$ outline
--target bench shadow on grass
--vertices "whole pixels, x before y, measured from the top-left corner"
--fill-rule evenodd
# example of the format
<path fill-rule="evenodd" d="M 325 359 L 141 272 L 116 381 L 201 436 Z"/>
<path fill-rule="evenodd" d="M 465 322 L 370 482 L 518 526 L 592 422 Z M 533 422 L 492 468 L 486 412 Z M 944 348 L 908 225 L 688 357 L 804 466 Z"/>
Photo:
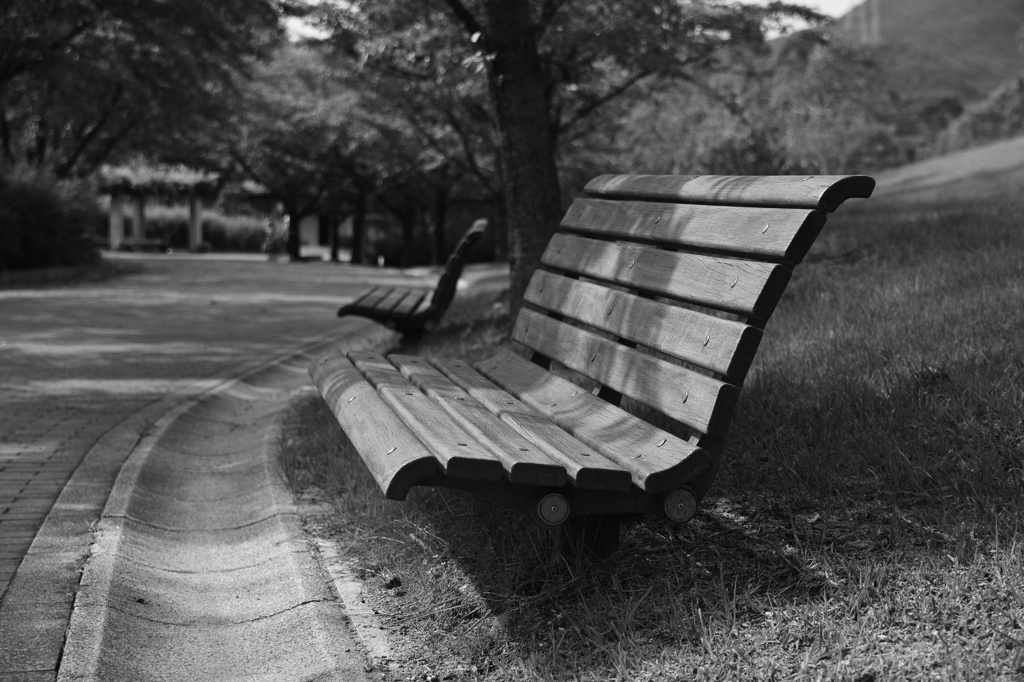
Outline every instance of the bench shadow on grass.
<path fill-rule="evenodd" d="M 935 657 L 964 655 L 945 646 L 941 629 L 988 616 L 970 611 L 972 600 L 992 597 L 986 584 L 1021 568 L 999 551 L 1017 552 L 1023 438 L 1014 400 L 998 401 L 988 396 L 1009 394 L 1021 375 L 1013 344 L 974 361 L 958 357 L 904 368 L 881 380 L 838 372 L 801 378 L 778 368 L 761 368 L 744 387 L 720 476 L 698 517 L 684 530 L 652 520 L 624 526 L 621 551 L 602 562 L 558 555 L 555 532 L 473 496 L 449 490 L 415 489 L 406 503 L 386 503 L 321 399 L 302 406 L 305 439 L 318 432 L 322 440 L 289 450 L 310 461 L 291 463 L 297 489 L 312 482 L 330 489 L 340 520 L 333 531 L 350 546 L 391 639 L 432 653 L 429 663 L 443 680 L 445 672 L 527 670 L 526 677 L 606 677 L 623 672 L 674 675 L 698 669 L 797 669 L 809 655 L 825 666 L 844 660 L 871 673 L 878 636 L 900 639 L 907 628 L 893 623 L 902 610 L 939 635 L 913 634 L 915 647 L 931 637 Z M 478 359 L 489 356 L 508 335 L 508 322 L 494 300 L 461 319 L 454 308 L 446 325 L 402 351 Z M 994 612 L 1019 615 L 1024 603 L 996 599 Z M 967 576 L 971 593 L 958 592 L 949 575 Z M 943 602 L 967 603 L 959 617 L 944 610 Z M 923 608 L 911 591 L 931 593 L 933 606 Z"/>
<path fill-rule="evenodd" d="M 371 512 L 357 556 L 385 625 L 397 640 L 427 642 L 439 656 L 433 664 L 497 670 L 526 659 L 536 671 L 587 671 L 596 676 L 611 674 L 624 657 L 636 664 L 671 653 L 672 660 L 658 665 L 706 664 L 735 645 L 750 646 L 741 633 L 762 633 L 763 656 L 802 657 L 810 650 L 822 655 L 870 609 L 900 600 L 895 575 L 913 583 L 916 571 L 943 574 L 955 566 L 970 566 L 996 531 L 998 517 L 983 512 L 951 519 L 948 488 L 922 495 L 916 475 L 934 482 L 951 474 L 921 462 L 886 463 L 882 451 L 866 457 L 861 465 L 878 472 L 888 465 L 905 467 L 883 475 L 904 483 L 895 490 L 879 490 L 879 476 L 871 474 L 842 482 L 843 466 L 810 460 L 831 456 L 828 443 L 808 441 L 787 466 L 773 467 L 760 462 L 761 475 L 744 478 L 728 472 L 697 519 L 686 529 L 671 528 L 654 519 L 624 527 L 622 550 L 603 562 L 557 555 L 555 533 L 471 495 L 448 490 L 415 489 L 406 503 L 362 502 Z M 925 371 L 893 389 L 892 401 L 918 402 L 927 410 L 928 401 L 955 370 Z M 749 387 L 748 402 L 780 399 L 779 394 L 801 389 L 775 376 L 772 390 L 766 380 Z M 821 409 L 797 403 L 790 416 L 791 424 L 821 423 Z M 380 495 L 364 471 L 348 493 L 357 498 Z M 744 432 L 766 432 L 773 425 L 754 413 L 742 427 Z M 910 429 L 930 428 L 937 439 L 946 428 L 940 419 L 926 419 Z M 749 448 L 756 458 L 765 447 L 742 435 L 732 448 Z M 818 485 L 832 475 L 832 494 L 823 494 Z M 345 456 L 354 471 L 362 465 L 351 450 Z M 788 626 L 773 620 L 779 612 L 791 614 Z M 756 466 L 741 455 L 736 467 Z M 817 469 L 818 482 L 806 472 L 809 466 Z M 785 440 L 786 433 L 767 440 Z"/>

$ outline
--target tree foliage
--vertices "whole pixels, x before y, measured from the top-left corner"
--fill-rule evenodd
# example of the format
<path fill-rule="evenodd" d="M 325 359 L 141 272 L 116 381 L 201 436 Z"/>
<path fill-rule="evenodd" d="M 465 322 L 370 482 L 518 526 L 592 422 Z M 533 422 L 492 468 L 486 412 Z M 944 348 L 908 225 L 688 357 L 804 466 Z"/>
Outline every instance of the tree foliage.
<path fill-rule="evenodd" d="M 289 44 L 281 40 L 280 19 L 299 10 L 288 0 L 0 0 L 0 157 L 50 168 L 59 176 L 90 174 L 101 162 L 143 155 L 148 159 L 189 165 L 257 181 L 291 216 L 290 252 L 298 256 L 298 221 L 314 211 L 364 213 L 367 206 L 389 210 L 402 226 L 407 252 L 418 229 L 432 225 L 435 257 L 442 258 L 448 207 L 470 202 L 494 205 L 495 233 L 505 233 L 512 270 L 511 302 L 516 307 L 571 191 L 599 172 L 842 172 L 883 165 L 906 154 L 898 126 L 898 98 L 878 88 L 879 71 L 866 53 L 811 31 L 769 45 L 765 32 L 795 18 L 813 23 L 821 18 L 807 9 L 778 2 L 757 6 L 714 0 L 341 0 L 304 6 L 305 17 L 324 30 L 325 39 Z"/>
<path fill-rule="evenodd" d="M 771 91 L 764 94 L 791 172 L 823 174 L 856 173 L 892 164 L 902 153 L 895 137 L 896 122 L 899 117 L 898 106 L 893 94 L 879 87 L 882 77 L 880 68 L 863 49 L 838 41 L 822 41 L 816 32 L 806 32 L 777 60 L 771 82 Z"/>
<path fill-rule="evenodd" d="M 998 87 L 984 100 L 970 106 L 956 119 L 952 122 L 935 143 L 936 150 L 942 153 L 970 147 L 1018 136 L 1024 134 L 1024 73 L 1016 77 L 1009 79 Z M 1024 29 L 1020 34 L 1024 37 Z"/>
<path fill-rule="evenodd" d="M 653 173 L 772 174 L 823 174 L 864 172 L 899 163 L 908 157 L 910 145 L 897 131 L 903 110 L 897 97 L 879 86 L 880 70 L 870 50 L 829 39 L 827 33 L 807 29 L 777 43 L 771 53 L 750 61 L 742 68 L 715 75 L 704 88 L 684 83 L 682 87 L 656 83 L 642 103 L 632 106 L 626 115 L 625 134 L 615 142 L 613 152 L 630 167 Z"/>
<path fill-rule="evenodd" d="M 351 186 L 359 153 L 359 141 L 354 134 L 358 123 L 358 95 L 344 84 L 345 67 L 329 59 L 316 46 L 286 45 L 280 48 L 272 60 L 258 68 L 252 81 L 244 89 L 230 127 L 207 147 L 207 165 L 219 165 L 227 172 L 233 170 L 260 184 L 272 199 L 282 203 L 289 218 L 289 252 L 294 258 L 299 255 L 298 225 L 302 218 L 319 210 L 324 204 L 329 191 L 346 182 Z"/>
<path fill-rule="evenodd" d="M 395 81 L 422 101 L 440 98 L 450 104 L 431 134 L 459 152 L 463 166 L 480 168 L 476 146 L 464 143 L 466 115 L 475 109 L 492 115 L 500 163 L 491 174 L 501 178 L 508 223 L 513 305 L 518 306 L 528 278 L 563 210 L 558 163 L 581 137 L 592 135 L 610 121 L 597 116 L 655 77 L 700 82 L 707 72 L 720 67 L 718 57 L 724 49 L 760 49 L 767 24 L 785 17 L 817 18 L 807 9 L 776 3 L 763 7 L 713 2 L 666 0 L 639 3 L 623 0 L 433 0 L 357 0 L 337 7 L 325 21 L 334 29 L 341 26 L 361 37 L 357 47 L 364 68 Z M 451 95 L 461 92 L 477 95 L 458 99 Z M 485 109 L 480 95 L 489 94 Z"/>
<path fill-rule="evenodd" d="M 197 128 L 223 121 L 231 105 L 238 76 L 247 73 L 255 60 L 266 56 L 280 37 L 279 18 L 288 8 L 279 0 L 174 0 L 1 0 L 0 13 L 0 154 L 9 161 L 19 160 L 51 168 L 60 176 L 89 174 L 119 149 L 154 153 L 187 144 Z"/>

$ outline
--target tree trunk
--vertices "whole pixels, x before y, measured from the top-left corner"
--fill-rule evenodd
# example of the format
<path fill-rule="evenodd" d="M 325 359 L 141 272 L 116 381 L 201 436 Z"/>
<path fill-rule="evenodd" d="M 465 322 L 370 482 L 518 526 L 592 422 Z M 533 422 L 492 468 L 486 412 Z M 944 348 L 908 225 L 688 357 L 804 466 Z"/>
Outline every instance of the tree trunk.
<path fill-rule="evenodd" d="M 329 229 L 330 261 L 333 263 L 339 263 L 339 247 L 338 232 L 339 222 L 337 213 L 332 212 L 328 215 Z"/>
<path fill-rule="evenodd" d="M 435 199 L 433 220 L 434 226 L 433 253 L 432 264 L 440 264 L 444 263 L 447 256 L 446 233 L 447 212 L 448 204 L 448 192 L 447 188 L 439 188 L 436 193 Z"/>
<path fill-rule="evenodd" d="M 352 225 L 352 238 L 350 263 L 355 264 L 365 264 L 366 240 L 366 224 L 367 198 L 365 190 L 359 190 L 356 199 L 353 216 Z"/>
<path fill-rule="evenodd" d="M 497 262 L 507 262 L 509 259 L 508 247 L 509 247 L 507 206 L 503 194 L 493 200 L 493 205 L 496 213 L 495 224 L 491 229 L 493 230 L 494 250 L 493 259 Z"/>
<path fill-rule="evenodd" d="M 0 140 L 3 144 L 0 144 L 0 150 L 2 150 L 4 158 L 9 161 L 13 161 L 13 155 L 10 142 L 10 132 L 6 114 L 6 111 L 0 111 Z"/>
<path fill-rule="evenodd" d="M 408 211 L 403 211 L 400 217 L 402 232 L 402 246 L 400 258 L 400 267 L 407 268 L 413 264 L 413 253 L 415 249 L 415 241 L 416 227 L 420 217 L 419 209 L 413 208 Z"/>
<path fill-rule="evenodd" d="M 37 121 L 37 125 L 35 135 L 35 151 L 33 161 L 38 166 L 42 166 L 46 160 L 48 145 L 48 126 L 46 120 L 40 116 Z"/>
<path fill-rule="evenodd" d="M 289 217 L 288 240 L 287 244 L 289 257 L 293 261 L 298 261 L 301 255 L 300 250 L 301 246 L 300 237 L 300 227 L 302 216 L 297 210 L 292 207 L 286 207 Z"/>
<path fill-rule="evenodd" d="M 482 5 L 494 59 L 489 62 L 488 81 L 498 120 L 508 226 L 509 261 L 511 266 L 510 307 L 514 316 L 518 311 L 530 277 L 539 264 L 542 252 L 560 220 L 562 211 L 560 190 L 555 161 L 555 143 L 546 94 L 547 83 L 538 53 L 535 27 L 531 19 L 531 3 L 518 0 L 483 0 Z"/>

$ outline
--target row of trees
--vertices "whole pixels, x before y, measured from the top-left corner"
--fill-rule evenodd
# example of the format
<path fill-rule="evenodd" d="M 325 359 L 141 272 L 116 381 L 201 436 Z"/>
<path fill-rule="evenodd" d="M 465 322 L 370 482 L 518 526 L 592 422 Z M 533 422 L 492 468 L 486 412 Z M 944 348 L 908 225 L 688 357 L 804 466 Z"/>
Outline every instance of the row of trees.
<path fill-rule="evenodd" d="M 226 0 L 213 3 L 196 0 L 0 0 L 0 154 L 9 161 L 19 159 L 50 168 L 60 177 L 88 175 L 117 151 L 157 155 L 196 140 L 197 123 L 225 121 L 242 79 L 252 74 L 253 61 L 270 58 L 282 35 L 279 19 L 289 10 L 280 0 Z"/>
<path fill-rule="evenodd" d="M 516 305 L 563 210 L 566 188 L 577 189 L 587 177 L 616 168 L 636 172 L 840 172 L 899 153 L 892 143 L 898 103 L 876 87 L 875 67 L 857 50 L 830 43 L 813 30 L 772 47 L 764 35 L 794 21 L 815 22 L 821 18 L 802 7 L 775 2 L 765 7 L 696 0 L 355 0 L 307 5 L 280 0 L 0 0 L 0 155 L 49 167 L 59 176 L 87 175 L 104 163 L 136 156 L 187 164 L 259 182 L 291 216 L 290 252 L 298 255 L 298 221 L 311 212 L 354 214 L 358 226 L 371 204 L 396 216 L 408 244 L 417 229 L 432 228 L 436 255 L 443 258 L 446 215 L 454 205 L 468 202 L 490 208 L 512 267 L 511 299 Z M 284 39 L 282 21 L 298 15 L 323 37 L 298 43 Z M 357 240 L 352 253 L 358 262 L 363 247 Z"/>
<path fill-rule="evenodd" d="M 768 23 L 796 17 L 816 18 L 802 8 L 776 3 L 767 8 L 670 0 L 636 3 L 623 0 L 537 0 L 528 3 L 511 0 L 438 0 L 434 2 L 357 0 L 341 6 L 322 6 L 315 20 L 357 59 L 375 111 L 388 113 L 392 129 L 419 151 L 409 157 L 443 195 L 458 182 L 498 202 L 501 223 L 507 226 L 508 257 L 512 274 L 510 296 L 515 308 L 563 211 L 562 173 L 589 170 L 585 152 L 600 135 L 612 135 L 621 125 L 619 113 L 630 97 L 657 81 L 701 82 L 725 50 L 740 53 L 762 49 Z"/>

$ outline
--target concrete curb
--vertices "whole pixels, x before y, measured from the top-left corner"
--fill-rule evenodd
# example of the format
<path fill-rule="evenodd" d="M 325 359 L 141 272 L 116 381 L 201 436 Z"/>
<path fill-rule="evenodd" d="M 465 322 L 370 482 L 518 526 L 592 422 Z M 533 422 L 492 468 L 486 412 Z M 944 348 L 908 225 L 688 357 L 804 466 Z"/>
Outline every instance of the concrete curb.
<path fill-rule="evenodd" d="M 204 663 L 222 679 L 225 668 L 209 656 L 209 644 L 244 633 L 246 642 L 259 642 L 260 653 L 277 647 L 299 666 L 302 653 L 313 643 L 296 639 L 296 633 L 309 625 L 314 639 L 322 639 L 326 631 L 338 635 L 339 608 L 305 542 L 294 503 L 272 461 L 278 426 L 271 416 L 305 390 L 281 390 L 286 386 L 305 379 L 305 367 L 291 366 L 327 346 L 339 343 L 359 347 L 382 342 L 390 333 L 377 325 L 368 325 L 341 339 L 334 332 L 276 360 L 249 368 L 192 397 L 179 397 L 172 407 L 166 399 L 129 418 L 134 429 L 120 429 L 114 438 L 122 448 L 135 436 L 104 507 L 97 534 L 72 613 L 58 679 L 120 679 L 196 677 Z M 240 472 L 233 469 L 221 478 L 226 481 L 241 477 L 256 484 L 255 497 L 246 492 L 227 497 L 233 507 L 256 509 L 255 515 L 199 521 L 188 512 L 224 502 L 212 489 L 208 500 L 198 497 L 182 503 L 148 487 L 152 468 L 175 462 L 186 474 L 195 468 L 232 466 L 254 456 L 248 447 L 233 453 L 230 438 L 213 447 L 218 464 L 211 464 L 211 457 L 182 450 L 180 442 L 169 448 L 163 442 L 202 426 L 205 444 L 220 424 L 229 425 L 233 409 L 251 408 L 253 402 L 260 404 L 251 426 L 260 430 L 260 463 Z M 225 570 L 232 571 L 228 583 L 247 580 L 248 594 L 265 593 L 268 601 L 255 617 L 213 627 L 201 622 L 210 603 L 190 603 L 174 594 L 174 587 L 183 585 L 202 592 L 210 581 L 224 581 Z M 155 565 L 184 559 L 159 550 L 190 532 L 208 540 L 211 562 L 218 560 L 216 534 L 223 532 L 243 537 L 249 549 L 245 561 L 235 557 L 226 570 L 223 563 L 179 570 Z M 167 659 L 154 666 L 138 666 L 149 659 L 146 632 L 155 637 L 177 636 L 183 651 L 198 652 L 190 670 L 160 668 L 175 662 Z M 336 679 L 359 679 L 350 656 L 333 658 L 318 669 L 332 679 L 331 669 L 345 673 Z M 294 679 L 307 674 L 280 668 L 280 656 L 257 674 L 260 679 Z M 140 652 L 111 651 L 110 643 L 141 635 Z M 279 595 L 288 574 L 297 579 L 297 590 L 289 600 Z M 166 522 L 148 509 L 186 509 Z M 124 598 L 124 590 L 149 594 L 136 600 L 140 608 Z M 140 437 L 135 429 L 160 414 L 159 420 Z M 40 536 L 38 542 L 59 549 L 60 539 Z M 131 584 L 130 573 L 148 576 L 141 584 Z M 209 419 L 200 413 L 224 409 L 225 413 Z M 88 541 L 80 532 L 75 538 L 76 546 Z M 237 667 L 233 676 L 251 677 Z M 110 452 L 95 448 L 99 460 Z M 251 550 L 262 541 L 266 552 Z M 279 576 L 276 582 L 264 580 L 266 575 Z M 330 652 L 329 641 L 318 648 Z"/>
<path fill-rule="evenodd" d="M 8 634 L 0 639 L 0 670 L 19 670 L 52 679 L 60 662 L 73 602 L 99 519 L 115 481 L 127 457 L 138 445 L 152 425 L 189 396 L 207 390 L 206 382 L 199 382 L 193 391 L 181 392 L 156 401 L 130 415 L 105 434 L 92 446 L 66 484 L 37 533 L 4 596 L 4 610 L 0 618 L 16 621 L 7 625 L 0 623 L 0 631 Z"/>
<path fill-rule="evenodd" d="M 330 577 L 335 590 L 342 601 L 354 631 L 375 670 L 385 668 L 390 661 L 392 653 L 384 630 L 374 610 L 368 605 L 363 597 L 364 585 L 357 577 L 351 561 L 343 556 L 336 543 L 327 539 L 317 538 L 316 543 L 322 565 Z"/>

